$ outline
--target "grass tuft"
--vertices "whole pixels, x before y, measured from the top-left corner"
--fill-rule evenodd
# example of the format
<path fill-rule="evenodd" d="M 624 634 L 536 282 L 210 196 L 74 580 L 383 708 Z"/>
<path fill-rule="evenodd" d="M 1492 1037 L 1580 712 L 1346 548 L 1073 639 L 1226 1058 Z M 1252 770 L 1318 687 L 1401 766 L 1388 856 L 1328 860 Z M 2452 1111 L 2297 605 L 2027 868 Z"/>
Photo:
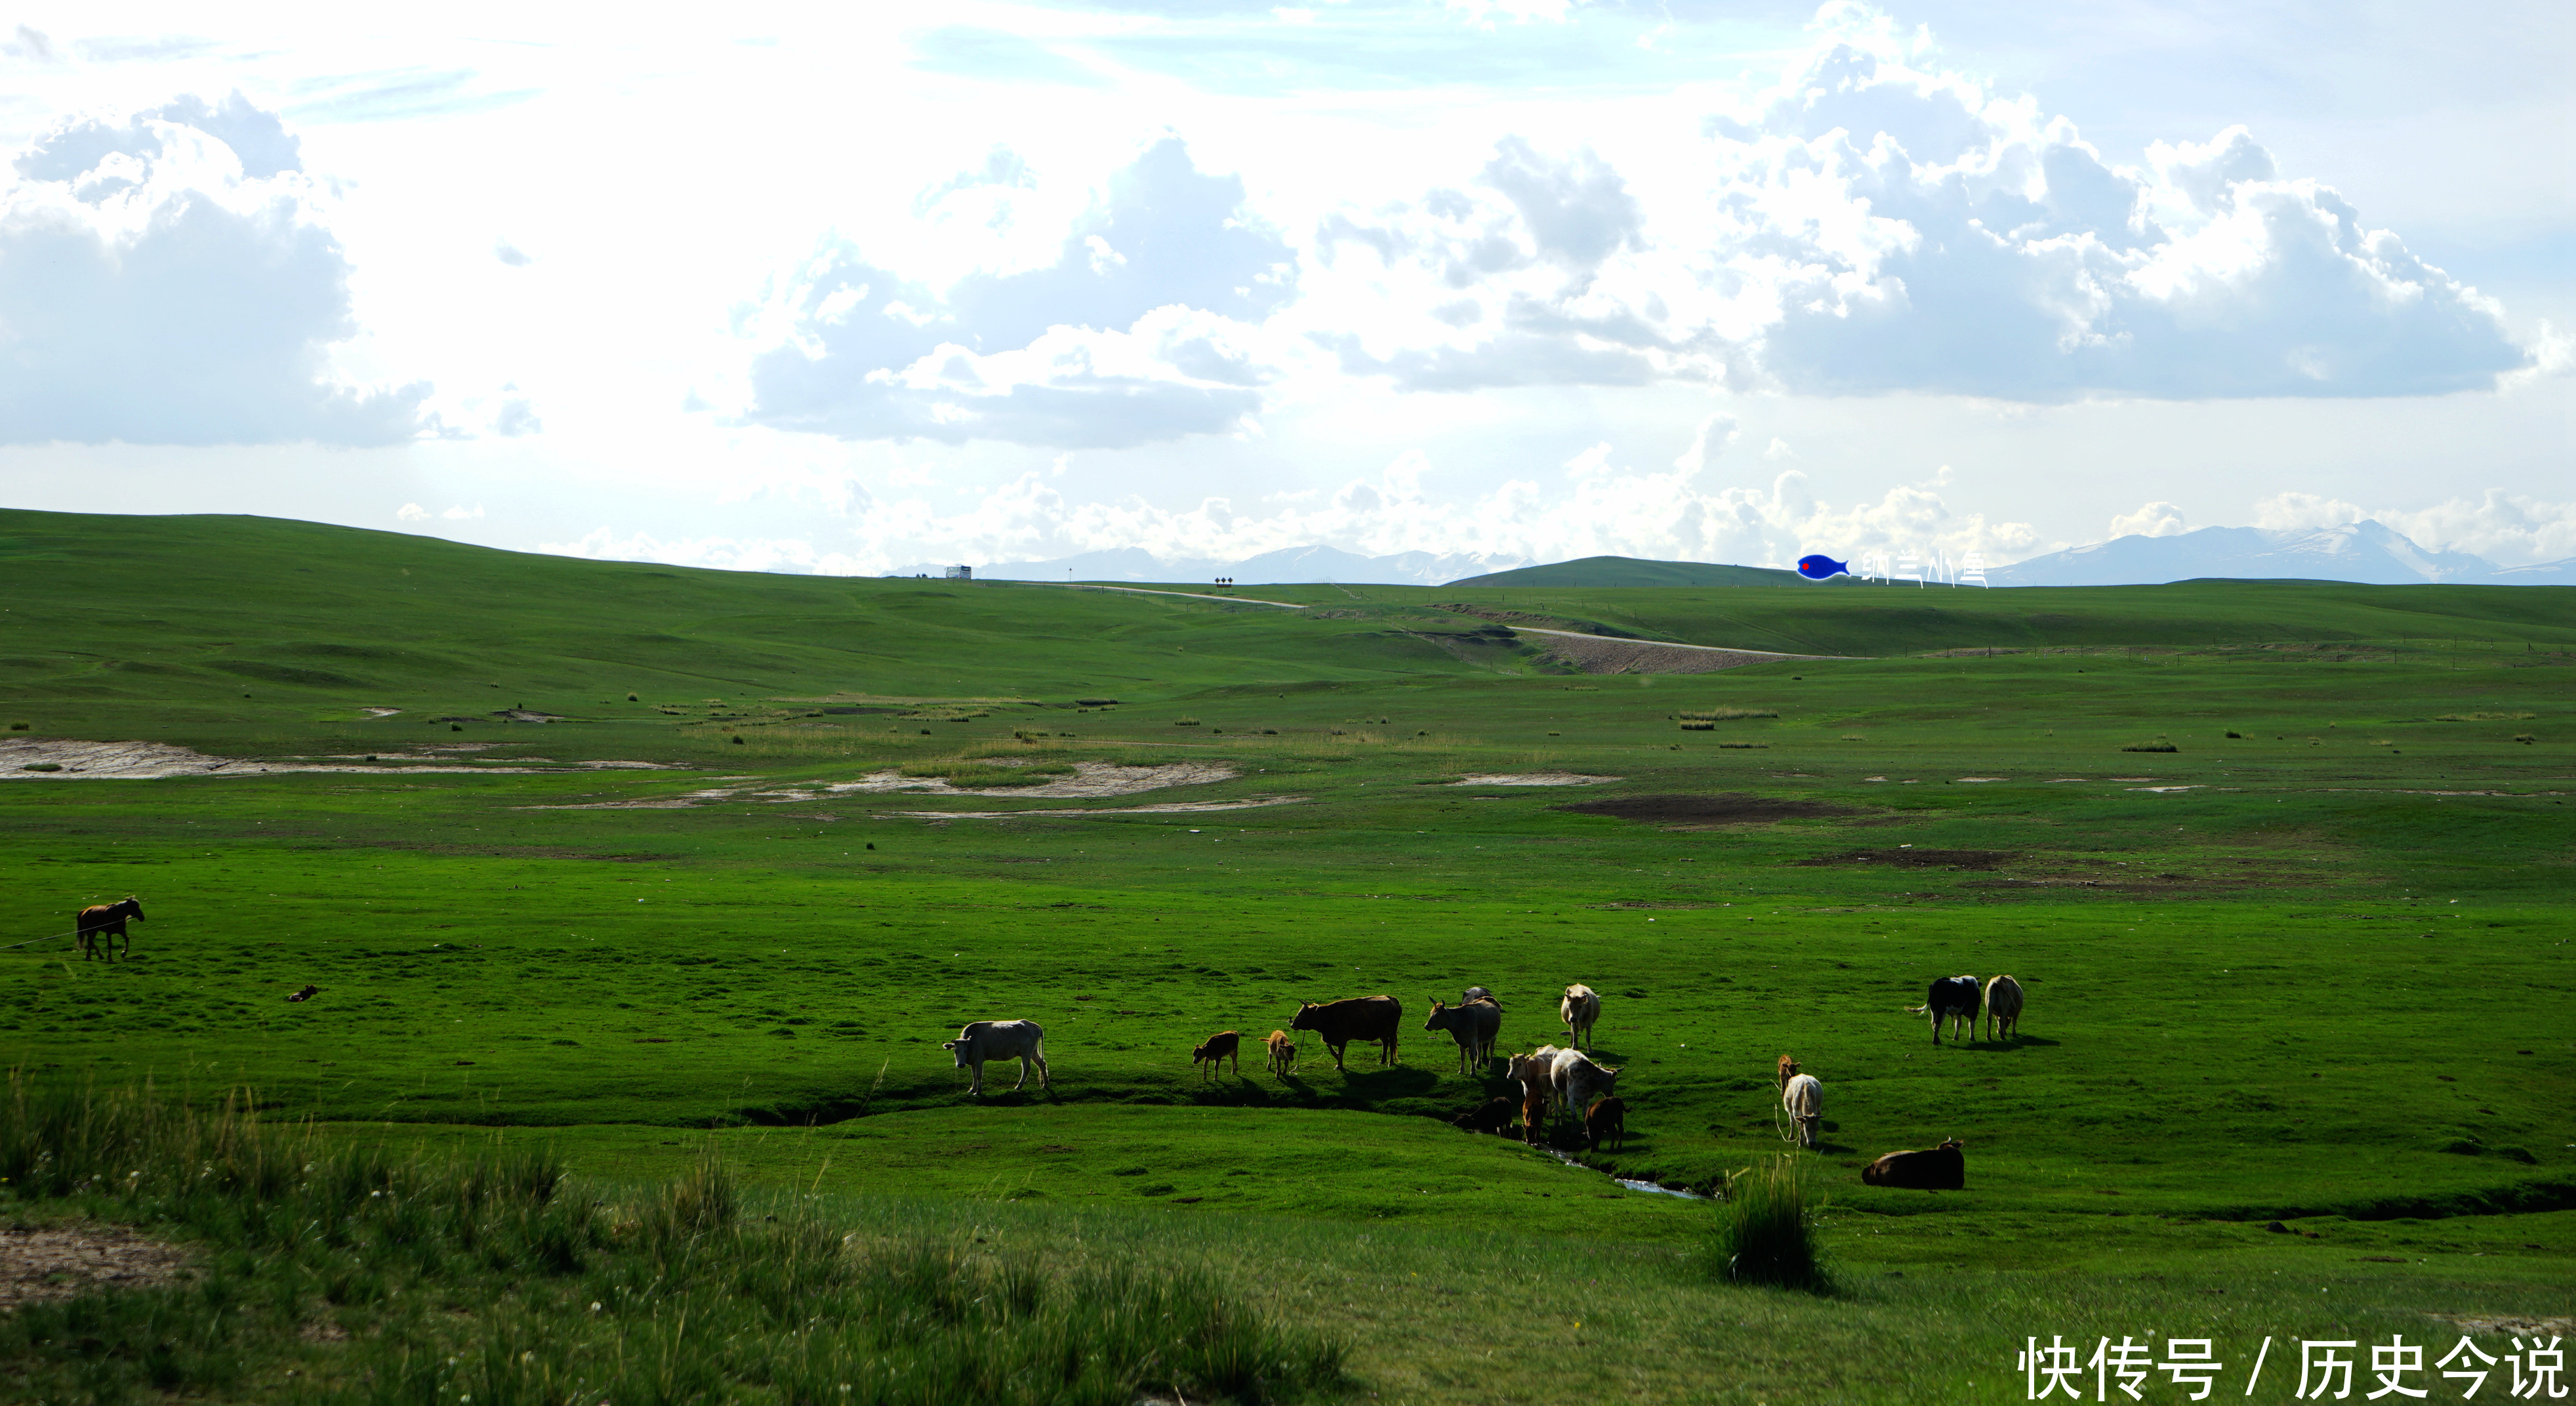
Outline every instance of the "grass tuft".
<path fill-rule="evenodd" d="M 1717 1223 L 1701 1250 L 1701 1266 L 1710 1277 L 1732 1283 L 1774 1285 L 1824 1294 L 1832 1284 L 1819 1256 L 1817 1218 L 1822 1204 L 1812 1204 L 1805 1176 L 1794 1159 L 1783 1155 L 1762 1168 L 1748 1170 L 1730 1179 L 1726 1199 L 1714 1207 Z"/>

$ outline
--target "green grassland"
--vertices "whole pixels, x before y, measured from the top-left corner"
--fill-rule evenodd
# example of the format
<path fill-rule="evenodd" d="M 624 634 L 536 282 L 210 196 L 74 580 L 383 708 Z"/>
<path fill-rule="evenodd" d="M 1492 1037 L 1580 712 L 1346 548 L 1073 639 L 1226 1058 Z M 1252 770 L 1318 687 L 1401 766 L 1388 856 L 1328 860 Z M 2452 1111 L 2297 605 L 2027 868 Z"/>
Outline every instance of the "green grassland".
<path fill-rule="evenodd" d="M 290 522 L 0 514 L 0 727 L 0 745 L 144 739 L 237 759 L 225 773 L 131 782 L 21 773 L 0 788 L 0 944 L 59 934 L 77 905 L 140 894 L 132 963 L 84 963 L 60 941 L 0 953 L 0 1057 L 45 1084 L 141 1082 L 204 1097 L 238 1086 L 346 1146 L 541 1143 L 600 1185 L 675 1175 L 712 1142 L 746 1182 L 876 1215 L 953 1215 L 1037 1245 L 1112 1238 L 1250 1282 L 1292 1321 L 1351 1335 L 1355 1378 L 1386 1401 L 1560 1400 L 1591 1393 L 1536 1359 L 1583 1344 L 1636 1400 L 2021 1400 L 2010 1354 L 2025 1333 L 2378 1331 L 2433 1337 L 2432 1313 L 2569 1313 L 2576 1025 L 2569 1013 L 2571 591 L 2264 582 L 2002 592 L 1756 585 L 1244 588 L 1311 609 L 1057 586 L 771 577 L 550 559 Z M 1598 1044 L 1631 1107 L 1628 1147 L 1557 1158 L 1437 1122 L 1503 1087 L 1419 1025 L 1430 1001 L 1481 983 L 1502 996 L 1506 1049 L 1560 1040 L 1554 995 L 1579 980 L 1604 994 Z M 1842 1290 L 1828 1299 L 1708 1286 L 1685 1271 L 1707 1203 L 1625 1190 L 1599 1173 L 1696 1189 L 1780 1154 L 1770 1063 L 1787 1051 L 1826 1082 L 1824 1147 L 1798 1157 L 1832 1201 L 1823 1232 Z M 1211 1031 L 1284 1028 L 1298 1001 L 1380 992 L 1406 1003 L 1402 1064 L 1306 1046 L 1293 1076 L 1194 1072 L 1188 1050 Z M 1702 675 L 1581 675 L 1499 621 L 1811 655 Z M 835 789 L 873 774 L 977 776 L 1092 764 L 1196 764 L 1196 782 L 1102 797 Z M 1043 1022 L 1054 1086 L 968 1097 L 940 1042 L 971 1018 Z M 1933 976 L 2003 971 L 2030 991 L 2021 1039 L 1934 1045 L 1914 1005 Z M 1954 1135 L 1968 1144 L 1969 1191 L 1937 1195 L 1862 1187 L 1861 1162 Z M 1441 1275 L 1461 1255 L 1491 1259 L 1494 1285 L 1598 1308 L 1497 1329 L 1495 1300 Z M 1475 781 L 1544 772 L 1612 779 L 1575 787 Z M 1683 731 L 1680 713 L 1774 711 Z"/>

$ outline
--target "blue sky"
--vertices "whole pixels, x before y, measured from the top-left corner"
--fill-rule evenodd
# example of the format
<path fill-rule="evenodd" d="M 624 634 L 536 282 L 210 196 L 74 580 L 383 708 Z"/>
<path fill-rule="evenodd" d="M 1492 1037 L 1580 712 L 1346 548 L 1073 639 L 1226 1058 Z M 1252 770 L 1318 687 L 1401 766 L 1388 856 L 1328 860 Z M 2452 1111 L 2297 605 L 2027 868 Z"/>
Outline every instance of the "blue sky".
<path fill-rule="evenodd" d="M 82 511 L 267 513 L 439 534 L 498 546 L 759 569 L 867 572 L 923 560 L 1006 561 L 1118 548 L 1223 560 L 1306 543 L 1516 563 L 1606 552 L 1760 563 L 1915 546 L 2006 561 L 2122 533 L 2380 519 L 2428 544 L 2516 563 L 2576 556 L 2576 149 L 2576 24 L 2565 5 L 1928 4 L 1453 3 L 769 6 L 667 28 L 470 4 L 397 29 L 340 9 L 91 4 L 26 8 L 0 46 L 0 143 L 12 151 L 0 227 L 0 503 Z"/>

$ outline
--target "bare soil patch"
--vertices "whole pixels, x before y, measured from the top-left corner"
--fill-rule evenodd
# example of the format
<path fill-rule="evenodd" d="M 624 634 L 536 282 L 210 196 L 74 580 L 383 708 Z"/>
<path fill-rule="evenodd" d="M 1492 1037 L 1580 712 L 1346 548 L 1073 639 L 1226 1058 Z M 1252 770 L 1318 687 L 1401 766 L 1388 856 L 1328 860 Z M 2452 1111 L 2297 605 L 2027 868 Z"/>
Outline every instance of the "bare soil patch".
<path fill-rule="evenodd" d="M 526 774 L 614 769 L 685 769 L 672 764 L 619 760 L 529 765 L 466 765 L 410 764 L 414 754 L 385 753 L 374 763 L 343 757 L 303 758 L 221 758 L 173 745 L 137 741 L 99 742 L 63 739 L 0 739 L 0 780 L 157 779 L 173 776 L 314 773 L 412 774 L 417 773 Z M 26 769 L 37 764 L 60 769 L 38 771 Z"/>
<path fill-rule="evenodd" d="M 1155 766 L 1124 766 L 1106 763 L 1078 762 L 1073 775 L 1033 786 L 981 789 L 955 787 L 938 777 L 907 777 L 891 769 L 870 774 L 855 782 L 831 783 L 824 789 L 830 794 L 891 792 L 1046 799 L 1115 797 L 1178 786 L 1214 783 L 1234 779 L 1239 773 L 1226 766 L 1195 762 L 1178 762 Z M 1008 765 L 1007 761 L 993 761 L 987 765 Z"/>
<path fill-rule="evenodd" d="M 1797 861 L 1804 866 L 1855 864 L 1886 864 L 1900 867 L 1960 869 L 1990 871 L 2019 857 L 2015 852 L 1986 850 L 1897 847 L 1853 850 L 1840 854 Z"/>
<path fill-rule="evenodd" d="M 1614 782 L 1623 778 L 1612 776 L 1583 774 L 1559 771 L 1512 774 L 1472 774 L 1450 784 L 1454 786 L 1502 786 L 1535 787 L 1575 786 Z"/>
<path fill-rule="evenodd" d="M 1009 811 L 906 811 L 884 812 L 892 816 L 934 820 L 971 819 L 1012 819 L 1032 817 L 1090 817 L 1134 814 L 1223 812 L 1306 802 L 1310 797 L 1293 795 L 1229 801 L 1199 802 L 1171 802 L 1125 807 L 1089 808 L 1043 808 Z"/>
<path fill-rule="evenodd" d="M 75 1225 L 43 1229 L 0 1230 L 0 1312 L 12 1311 L 22 1304 L 71 1298 L 101 1287 L 142 1288 L 173 1282 L 192 1258 L 179 1247 L 151 1239 L 119 1226 Z"/>
<path fill-rule="evenodd" d="M 1764 823 L 1790 819 L 1839 817 L 1858 814 L 1857 808 L 1829 802 L 1760 796 L 1744 793 L 1720 793 L 1701 795 L 1657 795 L 1616 797 L 1561 805 L 1553 808 L 1576 813 L 1607 815 L 1634 821 L 1669 824 L 1703 824 Z"/>
<path fill-rule="evenodd" d="M 1781 656 L 1699 647 L 1529 630 L 1542 645 L 1544 653 L 1589 674 L 1698 674 L 1775 661 Z"/>

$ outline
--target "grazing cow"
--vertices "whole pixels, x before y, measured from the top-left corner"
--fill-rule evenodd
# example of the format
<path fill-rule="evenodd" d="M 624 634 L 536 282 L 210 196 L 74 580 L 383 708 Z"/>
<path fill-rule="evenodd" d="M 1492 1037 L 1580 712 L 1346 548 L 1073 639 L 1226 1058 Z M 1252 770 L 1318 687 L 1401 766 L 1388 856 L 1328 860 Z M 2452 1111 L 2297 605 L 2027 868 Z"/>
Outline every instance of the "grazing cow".
<path fill-rule="evenodd" d="M 1466 1075 L 1490 1057 L 1502 1014 L 1500 1007 L 1488 1000 L 1471 1001 L 1453 1007 L 1434 999 L 1424 1030 L 1447 1030 L 1458 1046 L 1459 1072 Z"/>
<path fill-rule="evenodd" d="M 2017 1036 L 2019 1019 L 2024 1005 L 2024 993 L 2019 983 L 2010 975 L 1998 975 L 1987 982 L 1984 995 L 1989 1040 L 1993 1040 L 1999 1027 L 2006 1035 Z"/>
<path fill-rule="evenodd" d="M 1795 1127 L 1797 1138 L 1801 1146 L 1811 1149 L 1817 1146 L 1817 1132 L 1821 1116 L 1821 1083 L 1815 1076 L 1799 1073 L 1791 1076 L 1782 1087 L 1782 1105 Z"/>
<path fill-rule="evenodd" d="M 1964 1169 L 1963 1144 L 1954 1138 L 1943 1142 L 1937 1149 L 1898 1151 L 1880 1157 L 1863 1169 L 1862 1180 L 1868 1185 L 1931 1191 L 1964 1189 Z"/>
<path fill-rule="evenodd" d="M 283 999 L 288 1003 L 303 1003 L 319 993 L 319 987 L 309 984 L 295 992 L 288 995 Z"/>
<path fill-rule="evenodd" d="M 1523 1100 L 1521 1109 L 1524 1141 L 1532 1146 L 1546 1142 L 1549 1095 L 1543 1090 L 1529 1092 Z"/>
<path fill-rule="evenodd" d="M 1945 1019 L 1955 1019 L 1954 1037 L 1964 1041 L 1966 1030 L 1976 1023 L 1981 1003 L 1979 980 L 1971 974 L 1935 979 L 1930 985 L 1926 1003 L 1919 1007 L 1907 1008 L 1910 1013 L 1930 1012 L 1933 1043 L 1939 1045 L 1941 1028 Z"/>
<path fill-rule="evenodd" d="M 1570 1047 L 1582 1049 L 1598 1017 L 1600 1002 L 1599 995 L 1586 985 L 1577 984 L 1567 987 L 1560 1004 L 1560 1013 L 1568 1033 Z"/>
<path fill-rule="evenodd" d="M 1598 1151 L 1604 1141 L 1615 1143 L 1614 1150 L 1622 1150 L 1624 1146 L 1624 1119 L 1626 1108 L 1624 1101 L 1614 1096 L 1606 1096 L 1595 1102 L 1586 1112 L 1586 1134 L 1590 1150 Z"/>
<path fill-rule="evenodd" d="M 1298 1047 L 1294 1039 L 1283 1030 L 1274 1030 L 1264 1039 L 1267 1052 L 1266 1067 L 1273 1073 L 1284 1078 L 1291 1071 L 1298 1052 Z"/>
<path fill-rule="evenodd" d="M 1239 1032 L 1229 1030 L 1212 1035 L 1205 1043 L 1193 1048 L 1193 1066 L 1204 1064 L 1203 1082 L 1214 1078 L 1225 1061 L 1231 1057 L 1234 1061 L 1234 1072 L 1239 1079 Z"/>
<path fill-rule="evenodd" d="M 1381 1064 L 1398 1063 L 1401 1003 L 1393 996 L 1379 995 L 1365 998 L 1350 998 L 1322 1004 L 1302 1003 L 1292 1023 L 1291 1030 L 1318 1032 L 1334 1056 L 1337 1070 L 1345 1070 L 1344 1047 L 1352 1041 L 1373 1042 L 1381 1045 Z"/>
<path fill-rule="evenodd" d="M 1550 1070 L 1550 1080 L 1555 1102 L 1567 1111 L 1578 1113 L 1589 1106 L 1595 1098 L 1613 1094 L 1620 1069 L 1601 1067 L 1580 1051 L 1566 1051 L 1560 1053 Z"/>
<path fill-rule="evenodd" d="M 954 1055 L 956 1068 L 971 1068 L 970 1096 L 981 1095 L 984 1063 L 1017 1057 L 1021 1062 L 1020 1077 L 1013 1090 L 1023 1087 L 1032 1064 L 1040 1076 L 1042 1089 L 1050 1087 L 1050 1077 L 1043 1047 L 1044 1032 L 1036 1022 L 1023 1020 L 973 1022 L 963 1027 L 959 1037 L 942 1045 Z"/>
<path fill-rule="evenodd" d="M 123 940 L 123 952 L 130 957 L 130 937 L 126 925 L 129 919 L 140 921 L 145 917 L 137 898 L 130 896 L 116 903 L 86 906 L 79 911 L 76 918 L 78 942 L 86 962 L 95 952 L 113 962 L 118 954 L 117 945 L 103 940 L 110 937 Z"/>
<path fill-rule="evenodd" d="M 1502 1009 L 1498 999 L 1486 988 L 1479 985 L 1467 987 L 1462 994 L 1459 1003 L 1461 1005 L 1482 1001 L 1494 1004 L 1498 1010 Z"/>
<path fill-rule="evenodd" d="M 1471 1133 L 1490 1133 L 1499 1135 L 1510 1126 L 1515 1110 L 1515 1100 L 1505 1096 L 1496 1096 L 1452 1120 L 1454 1126 Z"/>

